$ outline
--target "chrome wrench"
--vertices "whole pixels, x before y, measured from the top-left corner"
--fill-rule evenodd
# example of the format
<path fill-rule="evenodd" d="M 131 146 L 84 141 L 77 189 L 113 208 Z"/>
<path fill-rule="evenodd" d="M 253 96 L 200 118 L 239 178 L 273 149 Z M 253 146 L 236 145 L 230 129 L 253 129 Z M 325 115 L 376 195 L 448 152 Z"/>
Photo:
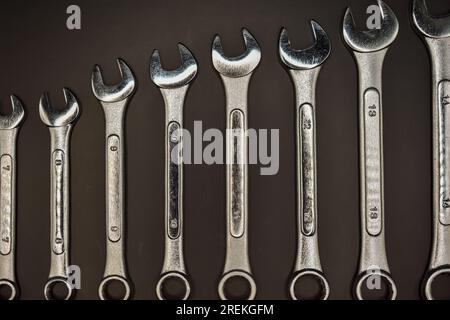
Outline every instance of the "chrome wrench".
<path fill-rule="evenodd" d="M 356 30 L 352 14 L 349 7 L 345 13 L 343 25 L 343 38 L 352 51 L 358 67 L 359 77 L 359 123 L 360 145 L 360 199 L 361 221 L 361 247 L 359 267 L 355 283 L 355 295 L 360 300 L 364 299 L 362 290 L 365 283 L 374 276 L 382 277 L 389 287 L 390 294 L 389 298 L 395 300 L 397 293 L 396 286 L 389 269 L 385 247 L 384 194 L 383 149 L 382 116 L 382 68 L 385 56 L 391 44 L 397 37 L 399 26 L 396 16 L 390 8 L 380 0 L 378 2 L 382 18 L 381 28 L 367 31 Z"/>
<path fill-rule="evenodd" d="M 432 100 L 433 174 L 433 241 L 429 265 L 424 280 L 423 293 L 426 299 L 433 300 L 432 285 L 439 275 L 450 274 L 450 153 L 450 115 L 449 111 L 450 105 L 450 16 L 440 18 L 431 16 L 427 8 L 425 0 L 414 0 L 413 5 L 413 21 L 428 48 L 432 66 Z"/>
<path fill-rule="evenodd" d="M 51 217 L 51 235 L 50 239 L 51 251 L 51 261 L 49 277 L 44 289 L 44 295 L 47 300 L 61 299 L 54 294 L 54 289 L 57 284 L 62 283 L 67 291 L 66 296 L 62 298 L 65 300 L 71 299 L 75 293 L 73 284 L 70 279 L 69 269 L 70 255 L 70 240 L 69 236 L 70 228 L 70 183 L 69 179 L 70 171 L 70 138 L 73 127 L 80 114 L 79 104 L 76 98 L 69 89 L 65 88 L 63 90 L 66 103 L 66 107 L 62 110 L 57 110 L 52 107 L 49 99 L 48 94 L 44 93 L 40 99 L 39 108 L 40 117 L 43 123 L 49 128 L 51 141 L 50 154 L 50 165 L 51 187 L 50 205 Z"/>
<path fill-rule="evenodd" d="M 319 252 L 317 214 L 317 176 L 316 153 L 316 114 L 315 91 L 317 80 L 322 66 L 330 54 L 331 44 L 327 35 L 320 25 L 314 21 L 310 21 L 315 39 L 315 44 L 306 50 L 296 50 L 292 49 L 286 28 L 282 29 L 279 40 L 279 52 L 281 60 L 287 68 L 293 82 L 296 95 L 296 130 L 297 202 L 297 223 L 298 227 L 296 260 L 293 272 L 289 284 L 289 294 L 292 300 L 302 299 L 296 292 L 295 287 L 302 277 L 309 276 L 318 280 L 322 289 L 320 299 L 324 300 L 328 299 L 330 288 L 322 269 Z"/>
<path fill-rule="evenodd" d="M 243 29 L 242 33 L 246 47 L 246 51 L 238 57 L 229 58 L 224 55 L 220 38 L 217 34 L 212 45 L 212 59 L 214 67 L 218 71 L 223 82 L 226 98 L 227 129 L 226 144 L 227 163 L 226 167 L 227 187 L 227 207 L 226 211 L 227 221 L 227 239 L 226 258 L 223 272 L 218 287 L 219 297 L 223 300 L 228 299 L 225 285 L 231 278 L 241 278 L 248 282 L 250 290 L 247 300 L 254 300 L 257 288 L 251 272 L 248 250 L 248 197 L 247 193 L 248 183 L 247 171 L 248 157 L 247 126 L 248 117 L 247 106 L 247 98 L 249 82 L 253 72 L 260 62 L 261 52 L 257 42 L 248 30 Z"/>
<path fill-rule="evenodd" d="M 197 72 L 197 64 L 193 55 L 181 42 L 178 46 L 182 62 L 180 67 L 170 72 L 162 68 L 159 51 L 155 50 L 152 55 L 150 66 L 150 75 L 152 80 L 159 88 L 164 99 L 166 112 L 165 125 L 165 195 L 165 248 L 164 263 L 156 289 L 158 299 L 165 300 L 169 298 L 164 288 L 165 283 L 170 279 L 178 279 L 184 284 L 184 291 L 183 300 L 189 299 L 191 286 L 188 278 L 184 260 L 183 247 L 183 155 L 182 151 L 183 109 L 185 97 L 189 87 Z"/>
<path fill-rule="evenodd" d="M 15 96 L 11 94 L 12 113 L 5 116 L 0 116 L 0 216 L 0 235 L 1 239 L 0 246 L 0 287 L 9 287 L 10 293 L 8 300 L 12 300 L 17 298 L 19 294 L 19 286 L 16 279 L 15 261 L 16 239 L 16 173 L 17 175 L 16 144 L 17 138 L 20 128 L 25 116 L 23 107 L 19 99 Z"/>
<path fill-rule="evenodd" d="M 101 300 L 112 299 L 108 292 L 108 286 L 113 282 L 119 282 L 125 289 L 123 300 L 129 299 L 132 293 L 131 282 L 128 277 L 126 268 L 125 245 L 125 161 L 124 157 L 125 151 L 124 120 L 128 103 L 135 90 L 135 80 L 132 71 L 123 60 L 117 58 L 117 63 L 123 80 L 118 84 L 111 86 L 104 85 L 102 74 L 98 65 L 95 66 L 92 76 L 92 89 L 95 96 L 99 100 L 104 112 L 106 125 L 105 155 L 106 160 L 106 263 L 103 278 L 99 286 L 98 294 Z"/>

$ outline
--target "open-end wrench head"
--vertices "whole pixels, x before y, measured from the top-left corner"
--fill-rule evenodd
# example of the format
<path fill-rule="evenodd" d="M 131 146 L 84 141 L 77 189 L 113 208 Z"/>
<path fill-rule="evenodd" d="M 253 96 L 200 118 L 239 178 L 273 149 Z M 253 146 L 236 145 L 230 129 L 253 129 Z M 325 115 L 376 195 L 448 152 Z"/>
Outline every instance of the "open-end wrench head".
<path fill-rule="evenodd" d="M 382 1 L 378 0 L 377 2 L 381 12 L 382 18 L 380 29 L 375 29 L 363 31 L 357 30 L 355 24 L 351 9 L 347 8 L 344 18 L 343 25 L 343 36 L 345 41 L 353 50 L 361 52 L 373 52 L 381 50 L 387 47 L 396 39 L 399 29 L 399 23 L 392 9 Z"/>
<path fill-rule="evenodd" d="M 133 93 L 136 85 L 135 79 L 133 74 L 129 66 L 121 59 L 117 59 L 117 63 L 119 68 L 120 73 L 122 77 L 122 81 L 115 85 L 107 85 L 103 82 L 103 78 L 102 73 L 99 66 L 95 64 L 92 76 L 92 89 L 94 94 L 98 100 L 105 102 L 115 102 L 120 101 L 125 99 Z"/>
<path fill-rule="evenodd" d="M 254 70 L 260 62 L 261 56 L 261 50 L 256 40 L 247 29 L 243 28 L 242 31 L 244 42 L 246 46 L 246 51 L 237 57 L 226 57 L 224 54 L 221 42 L 219 35 L 216 35 L 213 41 L 212 48 L 212 61 L 216 70 L 223 75 L 234 78 L 246 76 Z"/>
<path fill-rule="evenodd" d="M 187 47 L 180 43 L 179 42 L 178 47 L 180 54 L 182 64 L 177 69 L 173 70 L 167 70 L 163 69 L 161 62 L 160 56 L 158 50 L 154 50 L 151 58 L 150 65 L 150 75 L 153 82 L 158 86 L 162 88 L 174 88 L 181 87 L 188 84 L 189 82 L 193 80 L 197 73 L 197 63 L 192 53 L 188 49 Z"/>
<path fill-rule="evenodd" d="M 0 130 L 14 129 L 15 128 L 19 126 L 22 122 L 25 116 L 25 112 L 23 107 L 20 101 L 16 96 L 12 95 L 10 96 L 12 107 L 12 111 L 10 114 L 6 115 L 0 115 Z"/>
<path fill-rule="evenodd" d="M 321 26 L 312 19 L 311 25 L 315 41 L 313 45 L 307 49 L 299 50 L 292 49 L 287 30 L 282 28 L 279 39 L 279 54 L 282 61 L 288 68 L 299 70 L 306 70 L 315 68 L 319 66 L 327 59 L 330 54 L 331 48 L 331 43 L 327 35 Z"/>
<path fill-rule="evenodd" d="M 428 10 L 427 5 L 425 0 L 414 0 L 412 12 L 413 12 L 413 21 L 418 30 L 424 35 L 428 37 L 435 38 L 445 38 L 450 37 L 450 14 L 440 17 L 435 17 L 431 15 Z"/>
<path fill-rule="evenodd" d="M 67 88 L 63 88 L 64 98 L 65 96 L 66 107 L 61 110 L 57 110 L 52 107 L 48 94 L 49 93 L 45 93 L 41 96 L 39 104 L 39 112 L 41 119 L 47 126 L 52 127 L 56 127 L 65 126 L 70 124 L 74 122 L 78 118 L 80 109 L 79 104 L 74 94 Z"/>

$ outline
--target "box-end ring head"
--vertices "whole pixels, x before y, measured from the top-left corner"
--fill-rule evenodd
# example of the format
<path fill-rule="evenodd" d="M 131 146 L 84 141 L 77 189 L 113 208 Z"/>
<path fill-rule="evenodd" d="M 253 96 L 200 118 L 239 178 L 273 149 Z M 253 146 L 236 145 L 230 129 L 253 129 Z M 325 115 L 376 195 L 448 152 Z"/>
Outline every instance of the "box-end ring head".
<path fill-rule="evenodd" d="M 104 83 L 102 73 L 100 68 L 97 64 L 94 67 L 91 80 L 92 88 L 94 94 L 98 100 L 105 102 L 115 102 L 119 101 L 124 100 L 128 97 L 133 93 L 135 89 L 136 83 L 134 76 L 129 66 L 121 59 L 117 59 L 117 62 L 122 79 L 121 82 L 115 85 L 107 85 Z"/>
<path fill-rule="evenodd" d="M 437 17 L 430 15 L 428 10 L 427 5 L 425 0 L 414 0 L 413 3 L 412 15 L 414 24 L 419 31 L 424 35 L 431 38 L 435 38 L 440 39 L 450 37 L 450 14 L 445 16 Z"/>
<path fill-rule="evenodd" d="M 158 86 L 162 88 L 177 88 L 188 84 L 195 78 L 198 68 L 197 63 L 193 55 L 187 47 L 180 43 L 178 45 L 182 64 L 177 69 L 173 70 L 167 70 L 163 69 L 161 62 L 159 51 L 155 49 L 151 57 L 150 66 L 150 76 L 153 82 Z"/>
<path fill-rule="evenodd" d="M 40 117 L 44 124 L 50 127 L 59 127 L 68 125 L 76 121 L 79 115 L 80 109 L 78 101 L 74 94 L 67 88 L 63 88 L 63 92 L 65 99 L 66 105 L 64 109 L 58 110 L 52 107 L 48 93 L 45 93 L 41 96 L 39 104 L 39 111 Z"/>
<path fill-rule="evenodd" d="M 259 64 L 261 57 L 261 50 L 256 40 L 247 29 L 243 28 L 242 33 L 246 49 L 244 53 L 236 57 L 226 57 L 224 54 L 221 42 L 220 36 L 216 35 L 213 41 L 212 48 L 212 61 L 215 68 L 219 73 L 225 76 L 235 78 L 246 76 L 252 72 Z"/>
<path fill-rule="evenodd" d="M 321 65 L 329 57 L 331 50 L 331 43 L 326 33 L 320 25 L 316 21 L 312 20 L 311 25 L 315 42 L 312 46 L 306 49 L 300 50 L 292 49 L 287 30 L 282 28 L 279 39 L 279 54 L 282 61 L 288 68 L 299 70 L 306 70 L 313 69 Z"/>
<path fill-rule="evenodd" d="M 356 51 L 365 53 L 379 51 L 388 47 L 397 37 L 399 29 L 399 23 L 392 9 L 382 1 L 378 0 L 378 5 L 382 16 L 380 28 L 363 31 L 356 29 L 355 23 L 351 9 L 347 7 L 343 22 L 343 36 L 345 41 L 349 47 Z"/>
<path fill-rule="evenodd" d="M 12 95 L 10 96 L 12 107 L 12 111 L 10 114 L 6 115 L 0 115 L 0 129 L 13 129 L 19 127 L 20 125 L 23 121 L 25 116 L 25 112 L 23 106 L 21 102 L 16 96 Z"/>

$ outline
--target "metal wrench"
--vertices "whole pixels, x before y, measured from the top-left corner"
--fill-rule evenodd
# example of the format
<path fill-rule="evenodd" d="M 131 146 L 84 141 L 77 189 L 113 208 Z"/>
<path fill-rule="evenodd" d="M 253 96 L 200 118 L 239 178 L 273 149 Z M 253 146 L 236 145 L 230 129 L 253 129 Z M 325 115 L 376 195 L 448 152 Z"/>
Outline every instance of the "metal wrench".
<path fill-rule="evenodd" d="M 223 300 L 227 300 L 227 293 L 224 286 L 231 278 L 241 278 L 248 282 L 250 290 L 247 300 L 254 300 L 257 288 L 251 272 L 248 251 L 248 197 L 247 193 L 248 185 L 247 169 L 248 159 L 247 124 L 248 119 L 247 108 L 247 98 L 249 82 L 254 69 L 258 66 L 261 58 L 261 52 L 258 44 L 248 30 L 242 28 L 242 33 L 246 47 L 246 51 L 238 57 L 229 58 L 224 55 L 220 38 L 217 34 L 212 45 L 212 61 L 215 68 L 219 73 L 223 82 L 226 98 L 227 129 L 226 144 L 227 164 L 226 168 L 227 184 L 227 207 L 226 211 L 227 221 L 227 245 L 225 265 L 218 287 L 219 297 Z"/>
<path fill-rule="evenodd" d="M 5 286 L 10 288 L 10 295 L 8 300 L 12 300 L 17 298 L 19 294 L 19 287 L 16 280 L 15 261 L 16 237 L 16 171 L 16 143 L 19 130 L 25 116 L 23 107 L 19 99 L 15 96 L 11 94 L 12 113 L 5 116 L 0 116 L 0 238 L 0 288 Z"/>
<path fill-rule="evenodd" d="M 128 103 L 135 90 L 135 80 L 132 71 L 123 60 L 117 58 L 117 63 L 123 80 L 118 84 L 111 86 L 104 85 L 102 74 L 98 65 L 95 66 L 92 76 L 92 89 L 95 96 L 99 100 L 104 112 L 106 125 L 106 139 L 105 143 L 106 149 L 106 227 L 106 262 L 104 274 L 98 290 L 99 297 L 103 300 L 112 299 L 107 292 L 108 286 L 113 282 L 118 282 L 122 284 L 125 290 L 123 300 L 129 299 L 132 293 L 131 282 L 127 275 L 125 256 L 125 163 L 124 155 L 125 151 L 124 120 Z"/>
<path fill-rule="evenodd" d="M 358 67 L 359 75 L 359 123 L 360 145 L 360 199 L 361 221 L 361 247 L 359 268 L 355 283 L 355 294 L 358 299 L 363 300 L 362 287 L 374 274 L 384 279 L 390 290 L 390 299 L 395 300 L 397 293 L 396 285 L 390 273 L 386 254 L 384 228 L 384 183 L 383 160 L 382 109 L 382 68 L 385 56 L 390 46 L 398 34 L 399 26 L 396 16 L 390 8 L 380 0 L 378 2 L 382 17 L 381 28 L 365 31 L 356 30 L 350 7 L 345 13 L 343 25 L 343 38 L 352 51 Z"/>
<path fill-rule="evenodd" d="M 287 68 L 294 84 L 296 96 L 296 105 L 295 109 L 296 119 L 296 139 L 297 193 L 297 221 L 298 229 L 296 262 L 289 284 L 289 293 L 292 300 L 302 299 L 295 292 L 296 285 L 301 278 L 307 276 L 313 277 L 320 282 L 322 291 L 320 299 L 326 300 L 329 296 L 330 288 L 322 270 L 319 252 L 317 225 L 317 176 L 316 153 L 316 116 L 315 91 L 317 80 L 321 67 L 330 54 L 331 44 L 327 34 L 317 22 L 311 21 L 312 28 L 316 44 L 305 50 L 296 50 L 292 49 L 286 28 L 282 29 L 279 40 L 279 52 L 281 60 Z"/>
<path fill-rule="evenodd" d="M 170 279 L 179 279 L 183 284 L 185 289 L 183 299 L 188 299 L 191 291 L 184 260 L 183 247 L 183 156 L 182 152 L 183 108 L 185 97 L 189 87 L 197 72 L 197 63 L 191 52 L 179 42 L 178 46 L 182 63 L 180 67 L 174 70 L 168 71 L 162 68 L 159 51 L 155 49 L 151 57 L 150 74 L 152 80 L 159 88 L 164 99 L 166 112 L 165 123 L 165 151 L 166 157 L 165 170 L 165 248 L 164 263 L 156 289 L 158 299 L 163 300 L 168 299 L 168 295 L 164 292 L 164 284 Z"/>
<path fill-rule="evenodd" d="M 70 248 L 69 244 L 70 240 L 69 236 L 70 220 L 70 184 L 69 180 L 70 168 L 70 136 L 75 122 L 79 116 L 79 104 L 76 98 L 69 89 L 65 88 L 63 90 L 66 103 L 66 107 L 62 110 L 57 110 L 52 107 L 47 92 L 41 96 L 39 104 L 39 112 L 42 122 L 49 127 L 51 141 L 50 154 L 51 195 L 50 198 L 51 220 L 51 235 L 50 239 L 51 251 L 51 263 L 49 277 L 44 289 L 44 295 L 47 300 L 59 299 L 54 293 L 55 285 L 62 283 L 67 290 L 67 295 L 62 299 L 67 300 L 73 297 L 74 293 L 74 289 L 73 285 L 69 279 L 69 256 Z"/>
<path fill-rule="evenodd" d="M 424 0 L 414 0 L 413 5 L 413 21 L 428 48 L 432 65 L 432 116 L 433 122 L 432 126 L 433 146 L 433 241 L 429 265 L 424 280 L 423 293 L 426 299 L 433 300 L 432 285 L 438 276 L 445 274 L 450 275 L 450 153 L 450 120 L 449 116 L 450 96 L 450 16 L 440 18 L 431 16 Z"/>

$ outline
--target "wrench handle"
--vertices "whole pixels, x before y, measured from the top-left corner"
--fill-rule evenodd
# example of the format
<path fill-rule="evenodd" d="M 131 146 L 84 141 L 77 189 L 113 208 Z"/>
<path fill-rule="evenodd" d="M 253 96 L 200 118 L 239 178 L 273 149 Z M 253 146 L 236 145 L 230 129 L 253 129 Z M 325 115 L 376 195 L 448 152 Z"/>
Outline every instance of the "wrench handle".
<path fill-rule="evenodd" d="M 50 238 L 51 246 L 51 262 L 49 276 L 45 288 L 45 298 L 49 300 L 54 298 L 52 293 L 55 282 L 61 282 L 65 284 L 67 288 L 67 295 L 64 299 L 69 299 L 73 293 L 73 286 L 68 282 L 69 276 L 68 270 L 69 264 L 69 219 L 70 209 L 69 202 L 70 198 L 69 183 L 69 143 L 72 127 L 70 124 L 62 127 L 49 127 L 51 139 L 50 169 L 51 187 L 50 199 L 51 227 L 51 234 Z"/>
<path fill-rule="evenodd" d="M 16 144 L 18 128 L 6 130 L 0 130 L 0 222 L 0 286 L 8 286 L 11 291 L 10 300 L 14 299 L 18 296 L 19 288 L 16 281 L 15 268 L 15 249 L 16 241 L 15 237 L 16 221 Z"/>
<path fill-rule="evenodd" d="M 100 283 L 98 292 L 101 300 L 106 300 L 114 298 L 108 294 L 108 287 L 111 282 L 120 282 L 125 289 L 125 293 L 122 299 L 126 300 L 130 298 L 132 289 L 130 280 L 128 279 L 125 260 L 125 151 L 124 118 L 128 99 L 118 102 L 101 102 L 105 114 L 106 128 L 105 142 L 106 176 L 106 263 L 102 281 Z"/>
<path fill-rule="evenodd" d="M 390 290 L 390 299 L 395 299 L 397 292 L 396 286 L 390 274 L 385 245 L 384 224 L 384 180 L 383 157 L 383 131 L 382 108 L 382 70 L 384 59 L 388 48 L 379 51 L 370 53 L 354 52 L 359 71 L 359 124 L 360 146 L 360 199 L 361 221 L 361 250 L 359 268 L 355 283 L 355 294 L 358 299 L 363 300 L 362 287 L 371 276 L 375 275 L 384 279 Z"/>
<path fill-rule="evenodd" d="M 432 95 L 433 141 L 433 240 L 431 254 L 428 269 L 425 275 L 424 280 L 423 292 L 426 299 L 433 300 L 432 284 L 440 274 L 450 274 L 450 251 L 449 247 L 450 239 L 450 176 L 449 172 L 450 166 L 450 122 L 449 118 L 450 112 L 450 68 L 448 63 L 450 55 L 450 41 L 447 39 L 436 39 L 426 38 L 426 42 L 432 59 Z"/>
<path fill-rule="evenodd" d="M 225 288 L 225 284 L 229 279 L 238 277 L 243 279 L 248 282 L 250 289 L 248 300 L 253 300 L 256 295 L 256 284 L 252 276 L 249 259 L 248 248 L 248 156 L 247 117 L 247 97 L 248 83 L 252 74 L 239 78 L 231 78 L 221 75 L 225 89 L 227 104 L 226 160 L 226 181 L 227 179 L 226 194 L 227 244 L 226 259 L 223 273 L 218 286 L 219 295 L 222 300 L 227 300 L 227 294 Z"/>

